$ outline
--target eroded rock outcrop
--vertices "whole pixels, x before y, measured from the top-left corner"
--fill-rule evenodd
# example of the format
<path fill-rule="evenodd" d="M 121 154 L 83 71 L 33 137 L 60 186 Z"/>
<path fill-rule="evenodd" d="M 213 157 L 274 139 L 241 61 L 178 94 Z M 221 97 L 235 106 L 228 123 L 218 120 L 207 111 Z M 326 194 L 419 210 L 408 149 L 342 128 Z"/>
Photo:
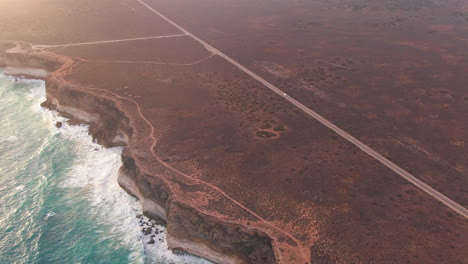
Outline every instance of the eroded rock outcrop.
<path fill-rule="evenodd" d="M 145 215 L 162 223 L 167 223 L 168 231 L 168 244 L 172 249 L 182 250 L 218 263 L 276 263 L 275 255 L 270 237 L 266 233 L 251 227 L 230 223 L 202 212 L 183 199 L 179 199 L 173 189 L 173 184 L 156 174 L 150 174 L 141 169 L 135 159 L 141 155 L 135 149 L 131 147 L 135 128 L 131 124 L 138 124 L 138 120 L 131 120 L 136 117 L 128 113 L 133 107 L 130 102 L 123 103 L 116 98 L 97 89 L 87 89 L 63 80 L 63 73 L 73 65 L 73 60 L 68 58 L 44 52 L 32 51 L 27 44 L 4 42 L 0 44 L 0 67 L 29 67 L 45 69 L 52 74 L 45 77 L 47 92 L 47 99 L 42 105 L 47 108 L 56 110 L 75 124 L 83 123 L 89 125 L 89 133 L 93 136 L 94 140 L 105 147 L 124 146 L 122 157 L 123 164 L 119 173 L 119 183 L 122 188 L 141 201 Z"/>
<path fill-rule="evenodd" d="M 135 162 L 129 149 L 125 149 L 122 155 L 123 163 L 119 176 L 119 184 L 129 193 L 136 197 L 142 202 L 144 214 L 149 217 L 167 223 L 168 231 L 168 244 L 171 248 L 183 250 L 198 256 L 202 256 L 217 263 L 275 263 L 275 260 L 270 239 L 264 233 L 252 230 L 242 226 L 225 223 L 211 216 L 205 215 L 192 208 L 190 204 L 182 203 L 173 199 L 173 195 L 168 185 L 158 177 L 153 177 L 140 171 Z"/>

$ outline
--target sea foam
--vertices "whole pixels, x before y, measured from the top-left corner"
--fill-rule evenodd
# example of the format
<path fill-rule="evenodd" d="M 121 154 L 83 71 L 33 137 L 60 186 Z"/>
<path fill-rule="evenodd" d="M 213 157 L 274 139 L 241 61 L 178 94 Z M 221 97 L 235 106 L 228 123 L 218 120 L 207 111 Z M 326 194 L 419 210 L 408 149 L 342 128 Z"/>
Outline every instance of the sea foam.
<path fill-rule="evenodd" d="M 40 111 L 52 134 L 58 135 L 75 143 L 74 147 L 78 156 L 75 164 L 67 174 L 66 180 L 60 183 L 60 187 L 66 189 L 78 188 L 87 190 L 88 198 L 91 204 L 91 210 L 99 223 L 109 227 L 108 233 L 114 238 L 119 240 L 127 247 L 131 249 L 131 253 L 129 257 L 129 263 L 207 263 L 211 262 L 192 256 L 175 254 L 168 248 L 166 238 L 166 230 L 164 226 L 156 225 L 149 219 L 142 215 L 142 208 L 140 203 L 120 188 L 117 180 L 119 168 L 122 164 L 121 159 L 122 148 L 118 147 L 107 149 L 93 142 L 92 138 L 88 133 L 88 125 L 69 125 L 66 118 L 60 116 L 57 112 L 48 110 L 39 106 L 45 99 L 45 87 L 44 82 L 35 80 L 26 80 L 30 82 L 39 82 L 27 95 L 28 99 L 34 101 L 33 111 Z M 152 232 L 145 235 L 141 229 L 152 226 Z M 55 127 L 56 121 L 64 124 L 59 128 Z M 45 217 L 53 217 L 52 212 Z"/>

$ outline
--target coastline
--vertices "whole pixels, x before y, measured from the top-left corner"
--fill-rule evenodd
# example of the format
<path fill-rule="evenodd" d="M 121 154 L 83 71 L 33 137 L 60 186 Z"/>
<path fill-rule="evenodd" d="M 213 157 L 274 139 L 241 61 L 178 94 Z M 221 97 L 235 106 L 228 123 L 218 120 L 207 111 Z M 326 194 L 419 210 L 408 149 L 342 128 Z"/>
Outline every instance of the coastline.
<path fill-rule="evenodd" d="M 45 83 L 41 80 L 5 75 L 3 69 L 0 69 L 0 80 L 4 94 L 5 122 L 13 131 L 22 124 L 27 128 L 35 127 L 35 129 L 24 129 L 15 133 L 10 133 L 9 143 L 24 146 L 35 143 L 25 141 L 24 134 L 42 132 L 31 142 L 40 142 L 40 149 L 31 152 L 32 157 L 39 157 L 43 151 L 49 153 L 40 164 L 45 165 L 33 175 L 22 174 L 38 185 L 54 182 L 46 188 L 45 196 L 59 196 L 63 198 L 46 203 L 47 215 L 36 212 L 43 206 L 42 201 L 29 208 L 23 207 L 29 217 L 34 217 L 37 229 L 22 228 L 32 234 L 41 234 L 56 238 L 56 241 L 49 239 L 44 243 L 56 243 L 72 252 L 84 250 L 83 255 L 66 254 L 67 262 L 74 262 L 93 254 L 83 249 L 90 245 L 102 243 L 102 247 L 96 248 L 103 260 L 115 263 L 128 263 L 137 264 L 157 262 L 168 263 L 188 263 L 209 264 L 204 260 L 187 254 L 177 255 L 167 248 L 167 229 L 142 215 L 141 203 L 131 196 L 120 187 L 117 180 L 121 162 L 122 147 L 105 148 L 93 142 L 86 125 L 69 124 L 68 120 L 55 111 L 51 111 L 39 105 L 45 100 Z M 20 181 L 21 185 L 13 189 L 21 191 L 22 195 L 42 195 L 35 193 L 36 189 L 24 181 Z M 56 224 L 69 230 L 79 229 L 84 231 L 60 235 L 45 231 Z M 37 249 L 30 251 L 31 256 L 37 253 L 47 257 L 55 256 L 59 258 L 62 250 L 51 255 L 52 250 Z M 22 104 L 11 105 L 10 93 L 13 98 L 19 97 L 25 102 L 30 102 L 26 107 Z M 21 117 L 15 118 L 19 124 L 10 121 L 10 116 L 15 114 Z M 4 220 L 8 228 L 15 225 Z M 80 244 L 93 237 L 92 242 Z M 56 164 L 54 169 L 47 170 L 52 164 Z M 22 244 L 28 242 L 19 240 L 15 243 Z M 68 167 L 59 173 L 61 166 Z M 12 178 L 7 182 L 15 182 L 16 178 Z M 61 158 L 54 157 L 58 152 Z M 65 160 L 73 160 L 73 162 L 62 162 Z M 3 244 L 1 249 L 9 248 Z M 23 111 L 17 111 L 15 105 Z M 62 123 L 58 128 L 57 122 Z M 14 161 L 11 166 L 16 166 Z M 121 249 L 112 253 L 117 248 Z"/>
<path fill-rule="evenodd" d="M 18 77 L 23 77 L 29 79 L 37 79 L 44 80 L 49 73 L 45 70 L 40 68 L 25 68 L 9 67 L 5 67 L 3 73 L 4 75 Z"/>
<path fill-rule="evenodd" d="M 47 100 L 41 106 L 55 110 L 63 116 L 70 119 L 71 124 L 89 124 L 89 133 L 97 143 L 107 148 L 118 146 L 124 147 L 122 154 L 123 164 L 119 171 L 118 183 L 125 191 L 139 200 L 143 208 L 143 214 L 159 223 L 168 224 L 168 237 L 169 247 L 175 250 L 182 251 L 219 263 L 276 263 L 275 256 L 270 238 L 264 233 L 251 227 L 247 227 L 229 223 L 223 220 L 207 215 L 173 197 L 172 191 L 165 179 L 149 175 L 139 167 L 135 154 L 128 150 L 127 146 L 132 143 L 132 137 L 143 137 L 135 134 L 148 129 L 137 129 L 134 122 L 123 109 L 134 106 L 98 89 L 91 90 L 80 89 L 69 83 L 65 83 L 56 76 L 74 64 L 72 59 L 42 54 L 29 53 L 26 49 L 22 49 L 19 42 L 17 46 L 5 52 L 3 56 L 0 50 L 0 67 L 6 67 L 12 69 L 10 75 L 44 80 L 46 82 Z M 211 239 L 210 230 L 215 226 L 221 232 L 235 234 L 236 239 L 259 250 L 246 249 L 250 252 L 255 251 L 251 256 L 239 254 L 238 249 L 232 248 L 237 242 L 228 242 L 228 247 L 224 245 L 217 245 L 222 238 Z M 189 223 L 208 226 L 207 234 L 201 234 L 197 227 L 185 226 L 178 219 L 186 217 L 199 220 L 203 219 L 203 223 Z M 181 213 L 175 217 L 168 216 L 168 206 L 173 215 L 179 211 Z M 190 232 L 185 238 L 181 231 Z M 65 99 L 72 99 L 77 101 L 70 103 Z M 77 108 L 75 104 L 83 106 Z M 253 254 L 254 260 L 250 259 Z"/>
<path fill-rule="evenodd" d="M 2 205 L 2 229 L 11 231 L 2 234 L 1 250 L 5 263 L 54 262 L 59 259 L 69 263 L 81 262 L 85 259 L 92 258 L 96 253 L 108 262 L 142 264 L 144 259 L 141 229 L 136 218 L 130 216 L 138 211 L 139 205 L 136 200 L 129 197 L 116 183 L 117 172 L 121 164 L 120 160 L 121 148 L 106 149 L 92 142 L 86 127 L 82 125 L 76 126 L 69 125 L 64 118 L 55 111 L 50 111 L 40 106 L 45 98 L 45 84 L 43 80 L 21 78 L 5 75 L 0 68 L 0 85 L 2 89 L 2 132 L 9 138 L 2 142 Z M 63 126 L 57 127 L 56 122 L 62 122 Z M 22 248 L 20 255 L 15 248 Z M 89 252 L 88 248 L 96 248 Z M 18 227 L 15 222 L 21 223 Z"/>

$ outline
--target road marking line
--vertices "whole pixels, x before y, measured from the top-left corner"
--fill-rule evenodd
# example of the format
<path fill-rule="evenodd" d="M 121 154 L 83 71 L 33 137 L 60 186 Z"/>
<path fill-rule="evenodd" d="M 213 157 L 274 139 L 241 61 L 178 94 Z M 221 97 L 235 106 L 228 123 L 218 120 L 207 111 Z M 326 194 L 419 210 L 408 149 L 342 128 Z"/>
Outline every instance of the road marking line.
<path fill-rule="evenodd" d="M 415 177 L 363 143 L 335 125 L 331 122 L 314 111 L 293 98 L 289 96 L 284 96 L 284 92 L 275 86 L 256 74 L 225 54 L 194 35 L 171 20 L 141 0 L 135 0 L 137 1 L 150 10 L 181 31 L 191 37 L 202 45 L 209 51 L 223 58 L 244 72 L 293 104 L 318 121 L 344 138 L 387 167 L 423 191 L 459 214 L 468 219 L 468 210 L 462 206 Z"/>

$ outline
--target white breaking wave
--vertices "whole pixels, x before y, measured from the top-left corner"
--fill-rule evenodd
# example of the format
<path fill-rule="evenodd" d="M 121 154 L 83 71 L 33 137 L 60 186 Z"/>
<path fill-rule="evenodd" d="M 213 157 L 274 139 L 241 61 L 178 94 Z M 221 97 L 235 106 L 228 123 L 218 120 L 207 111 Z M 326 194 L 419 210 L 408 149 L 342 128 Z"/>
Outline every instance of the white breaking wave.
<path fill-rule="evenodd" d="M 14 188 L 17 190 L 21 190 L 20 191 L 24 190 L 25 186 L 24 185 L 20 185 Z"/>
<path fill-rule="evenodd" d="M 16 136 L 8 136 L 10 137 L 6 138 L 6 141 L 10 142 L 14 142 L 18 140 L 18 137 Z"/>
<path fill-rule="evenodd" d="M 56 215 L 56 213 L 54 212 L 50 212 L 46 214 L 46 219 L 52 217 Z"/>
<path fill-rule="evenodd" d="M 115 239 L 119 239 L 126 247 L 130 248 L 132 253 L 129 257 L 129 263 L 135 264 L 146 263 L 168 263 L 207 264 L 211 262 L 189 255 L 177 255 L 167 248 L 165 227 L 156 225 L 150 220 L 142 215 L 142 209 L 140 203 L 120 188 L 117 180 L 119 167 L 122 165 L 121 158 L 122 147 L 106 149 L 93 142 L 92 138 L 88 133 L 88 126 L 83 125 L 75 126 L 70 126 L 65 118 L 59 116 L 57 112 L 44 109 L 40 105 L 45 99 L 45 85 L 43 81 L 33 80 L 24 80 L 30 82 L 40 82 L 31 89 L 27 97 L 34 102 L 33 111 L 41 111 L 44 120 L 48 125 L 52 134 L 57 134 L 74 142 L 77 155 L 76 163 L 68 173 L 68 178 L 59 185 L 63 188 L 85 188 L 92 206 L 90 210 L 95 214 L 98 222 L 110 228 L 110 232 Z M 146 229 L 151 226 L 151 232 L 142 233 L 142 229 Z M 56 122 L 62 122 L 62 128 L 55 127 Z M 47 219 L 55 214 L 52 212 L 47 214 Z"/>

